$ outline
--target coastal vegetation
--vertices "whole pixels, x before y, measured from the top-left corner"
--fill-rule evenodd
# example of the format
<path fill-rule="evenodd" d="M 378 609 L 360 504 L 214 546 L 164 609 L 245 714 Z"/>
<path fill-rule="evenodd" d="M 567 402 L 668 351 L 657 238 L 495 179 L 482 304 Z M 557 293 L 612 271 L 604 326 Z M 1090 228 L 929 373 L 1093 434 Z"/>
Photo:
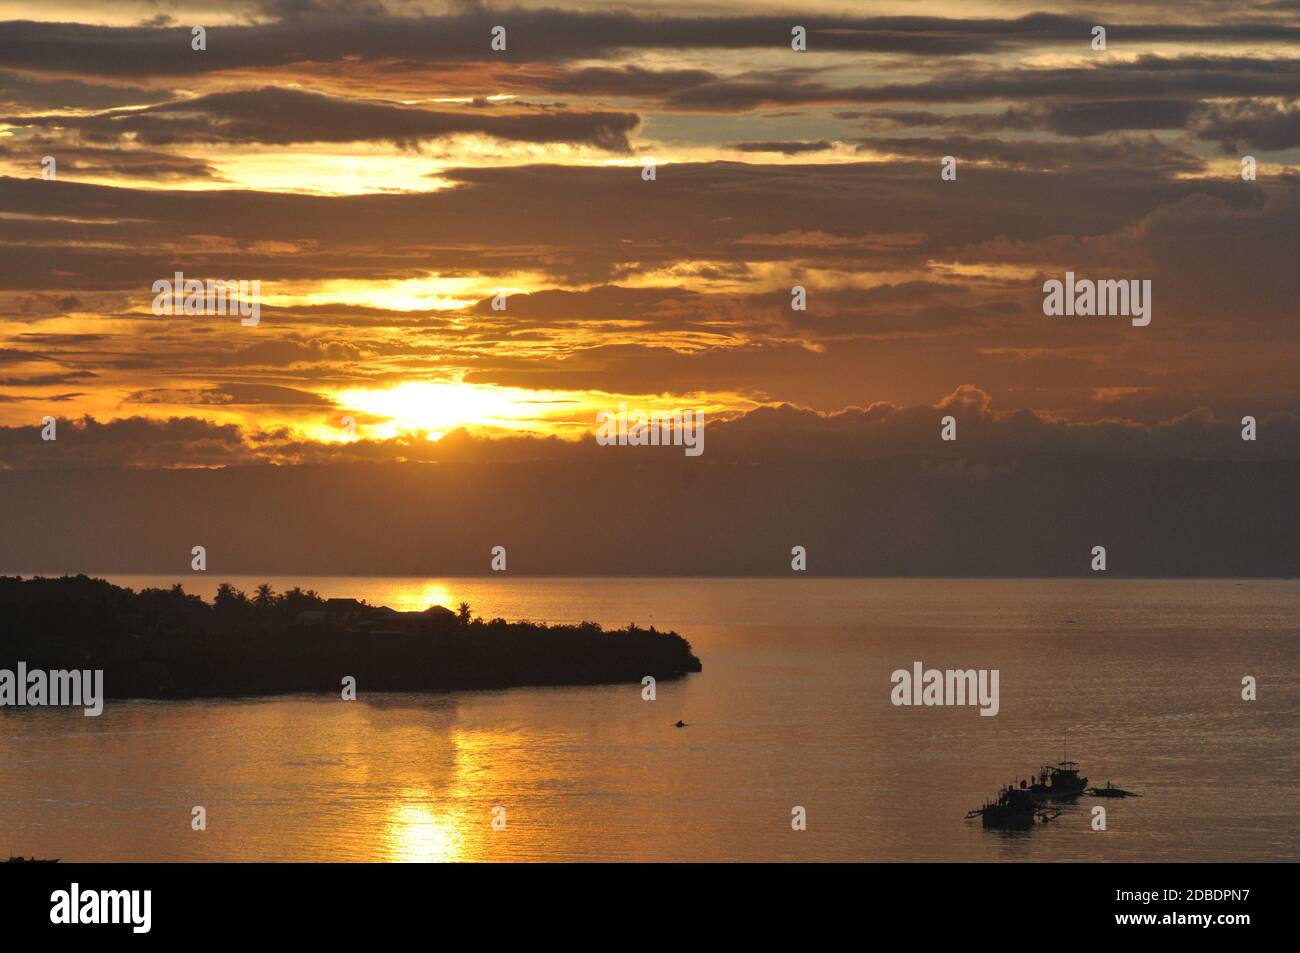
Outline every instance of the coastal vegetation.
<path fill-rule="evenodd" d="M 426 691 L 635 682 L 648 675 L 663 681 L 701 670 L 701 663 L 682 636 L 636 625 L 609 631 L 594 623 L 552 625 L 476 617 L 465 603 L 455 611 L 435 605 L 421 612 L 403 612 L 353 599 L 328 598 L 296 588 L 278 594 L 264 583 L 250 595 L 224 583 L 211 603 L 181 588 L 133 590 L 81 575 L 52 578 L 0 577 L 0 662 L 24 662 L 32 669 L 102 669 L 107 698 L 169 698 L 339 692 L 344 677 L 355 678 L 357 691 Z"/>

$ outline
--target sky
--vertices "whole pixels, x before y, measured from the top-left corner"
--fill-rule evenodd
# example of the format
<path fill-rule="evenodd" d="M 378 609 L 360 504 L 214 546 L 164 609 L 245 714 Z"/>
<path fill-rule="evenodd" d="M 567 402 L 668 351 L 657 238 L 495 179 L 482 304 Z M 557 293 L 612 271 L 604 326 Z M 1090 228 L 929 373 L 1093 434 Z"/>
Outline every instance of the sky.
<path fill-rule="evenodd" d="M 703 410 L 709 422 L 708 459 L 883 457 L 940 451 L 940 418 L 953 415 L 962 453 L 1299 459 L 1300 2 L 1136 2 L 1075 7 L 1029 3 L 428 3 L 397 0 L 277 0 L 207 3 L 0 1 L 0 469 L 589 459 L 600 409 Z M 1114 316 L 1045 316 L 1043 282 L 1079 278 L 1150 281 L 1150 325 Z M 155 315 L 153 284 L 181 271 L 189 278 L 260 281 L 258 324 L 223 314 Z M 1260 422 L 1257 445 L 1239 439 L 1243 415 Z M 40 440 L 43 418 L 57 418 L 57 440 Z M 791 49 L 793 27 L 806 28 L 806 50 Z M 492 50 L 492 27 L 505 26 L 505 50 Z M 806 309 L 792 309 L 793 287 L 805 288 Z"/>

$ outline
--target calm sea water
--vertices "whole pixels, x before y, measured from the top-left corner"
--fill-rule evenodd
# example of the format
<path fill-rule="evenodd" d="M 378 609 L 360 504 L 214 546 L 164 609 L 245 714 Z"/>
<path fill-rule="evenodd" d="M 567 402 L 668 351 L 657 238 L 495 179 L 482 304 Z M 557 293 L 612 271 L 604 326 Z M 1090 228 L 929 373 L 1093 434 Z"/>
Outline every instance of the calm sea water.
<path fill-rule="evenodd" d="M 484 617 L 649 625 L 680 630 L 703 660 L 703 673 L 659 684 L 657 701 L 642 701 L 640 685 L 415 695 L 362 694 L 357 702 L 301 696 L 246 701 L 110 702 L 99 719 L 64 710 L 6 710 L 0 713 L 0 853 L 63 857 L 67 861 L 218 860 L 420 861 L 425 860 L 1295 860 L 1300 854 L 1300 581 L 635 580 L 338 578 L 230 579 L 248 590 L 263 580 L 407 609 L 468 601 Z M 1004 783 L 1059 758 L 1068 732 L 1068 752 L 1093 780 L 1141 792 L 1141 799 L 1077 802 L 1051 823 L 1017 835 L 987 831 L 962 816 Z M 917 660 L 936 668 L 995 668 L 1001 671 L 1001 713 L 981 718 L 975 708 L 892 707 L 890 673 Z M 210 598 L 217 582 L 122 576 L 112 581 L 135 587 L 180 582 Z M 1244 675 L 1258 678 L 1258 701 L 1240 699 Z M 1091 807 L 1107 808 L 1107 831 L 1091 831 Z M 206 807 L 208 830 L 191 831 L 192 806 Z M 807 831 L 791 831 L 791 810 L 806 808 Z M 505 807 L 505 830 L 491 826 L 497 805 Z"/>

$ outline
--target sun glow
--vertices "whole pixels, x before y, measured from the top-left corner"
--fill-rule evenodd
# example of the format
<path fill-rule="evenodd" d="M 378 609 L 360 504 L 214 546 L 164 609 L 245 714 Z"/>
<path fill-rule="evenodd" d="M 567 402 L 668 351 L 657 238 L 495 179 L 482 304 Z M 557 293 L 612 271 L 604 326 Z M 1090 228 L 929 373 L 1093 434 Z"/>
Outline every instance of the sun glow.
<path fill-rule="evenodd" d="M 333 394 L 336 410 L 357 412 L 360 435 L 374 439 L 391 439 L 397 436 L 424 433 L 433 441 L 461 427 L 473 432 L 500 431 L 575 439 L 594 434 L 597 412 L 616 408 L 620 399 L 645 412 L 660 411 L 701 410 L 710 415 L 753 409 L 757 404 L 735 393 L 666 394 L 633 396 L 590 391 L 533 390 L 521 388 L 448 381 L 442 382 L 404 382 L 387 389 L 352 389 Z"/>
<path fill-rule="evenodd" d="M 391 388 L 380 390 L 357 389 L 340 392 L 336 399 L 340 406 L 388 420 L 371 428 L 373 435 L 388 439 L 402 432 L 423 431 L 434 440 L 459 427 L 552 432 L 559 426 L 573 422 L 587 402 L 578 394 L 470 384 L 459 382 L 405 382 Z M 593 413 L 581 415 L 585 421 Z"/>

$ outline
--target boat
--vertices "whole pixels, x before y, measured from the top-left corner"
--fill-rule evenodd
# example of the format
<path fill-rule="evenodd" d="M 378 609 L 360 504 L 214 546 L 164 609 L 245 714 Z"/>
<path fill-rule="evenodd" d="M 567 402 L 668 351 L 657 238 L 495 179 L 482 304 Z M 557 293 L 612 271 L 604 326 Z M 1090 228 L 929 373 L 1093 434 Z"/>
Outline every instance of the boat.
<path fill-rule="evenodd" d="M 29 858 L 25 858 L 21 856 L 10 856 L 6 862 L 9 863 L 59 863 L 59 858 L 47 859 L 40 859 L 33 857 Z"/>
<path fill-rule="evenodd" d="M 1106 787 L 1102 788 L 1095 787 L 1088 789 L 1087 793 L 1094 797 L 1111 798 L 1140 797 L 1140 794 L 1115 787 L 1112 783 L 1108 781 Z"/>
<path fill-rule="evenodd" d="M 1023 788 L 1009 785 L 1002 788 L 995 799 L 986 803 L 980 808 L 968 812 L 965 818 L 981 817 L 983 827 L 1026 829 L 1037 823 L 1046 823 L 1058 817 L 1061 810 L 1044 808 Z"/>
<path fill-rule="evenodd" d="M 1059 801 L 1076 799 L 1086 790 L 1088 778 L 1080 775 L 1079 763 L 1071 761 L 1063 761 L 1043 766 L 1032 783 L 1021 782 L 1021 786 L 1033 798 L 1038 801 Z"/>

